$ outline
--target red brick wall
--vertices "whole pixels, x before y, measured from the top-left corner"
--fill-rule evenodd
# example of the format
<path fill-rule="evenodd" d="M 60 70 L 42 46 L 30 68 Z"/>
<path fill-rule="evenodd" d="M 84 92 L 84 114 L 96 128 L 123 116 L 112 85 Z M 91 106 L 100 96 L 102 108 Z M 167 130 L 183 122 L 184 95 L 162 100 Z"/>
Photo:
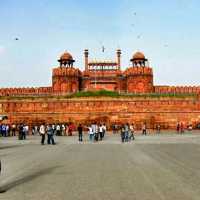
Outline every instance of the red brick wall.
<path fill-rule="evenodd" d="M 47 122 L 65 122 L 72 121 L 76 123 L 80 122 L 85 123 L 90 122 L 94 120 L 104 122 L 108 124 L 117 123 L 124 123 L 128 122 L 130 123 L 134 122 L 139 128 L 142 122 L 146 121 L 149 127 L 153 127 L 157 122 L 166 128 L 175 128 L 177 122 L 180 121 L 186 124 L 191 123 L 195 124 L 200 122 L 200 100 L 191 98 L 179 99 L 181 98 L 162 98 L 158 99 L 150 98 L 142 99 L 144 98 L 119 98 L 115 99 L 102 97 L 103 98 L 91 98 L 69 99 L 44 98 L 17 100 L 19 99 L 5 100 L 0 100 L 0 114 L 5 114 L 9 116 L 9 122 L 22 122 L 35 123 L 44 121 Z"/>
<path fill-rule="evenodd" d="M 127 77 L 127 91 L 130 93 L 150 93 L 154 92 L 153 81 L 153 75 L 152 68 L 148 67 L 129 67 L 124 73 Z"/>
<path fill-rule="evenodd" d="M 71 93 L 79 91 L 80 88 L 78 87 L 80 86 L 79 82 L 79 78 L 81 75 L 81 73 L 79 69 L 73 68 L 62 67 L 58 67 L 53 69 L 52 79 L 52 83 L 53 93 Z"/>

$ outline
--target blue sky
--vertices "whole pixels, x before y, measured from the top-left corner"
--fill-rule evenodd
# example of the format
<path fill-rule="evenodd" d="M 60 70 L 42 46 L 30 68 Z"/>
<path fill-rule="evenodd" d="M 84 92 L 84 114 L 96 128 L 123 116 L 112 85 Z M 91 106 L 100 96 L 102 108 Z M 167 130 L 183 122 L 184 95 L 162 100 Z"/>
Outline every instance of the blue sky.
<path fill-rule="evenodd" d="M 162 0 L 103 0 L 99 1 L 89 0 L 74 0 L 70 1 L 66 0 L 36 0 L 32 1 L 22 0 L 0 0 L 0 87 L 17 87 L 46 86 L 51 85 L 51 70 L 58 65 L 57 60 L 60 54 L 66 50 L 70 52 L 76 61 L 75 65 L 81 69 L 84 67 L 83 52 L 85 48 L 89 49 L 90 59 L 115 59 L 115 52 L 117 48 L 121 48 L 122 52 L 122 69 L 126 68 L 130 65 L 129 61 L 133 53 L 139 50 L 144 52 L 154 70 L 154 83 L 157 85 L 200 85 L 200 55 L 200 1 L 196 0 L 170 0 L 166 1 Z M 103 44 L 106 49 L 104 53 L 100 52 Z M 17 36 L 19 40 L 14 40 Z"/>

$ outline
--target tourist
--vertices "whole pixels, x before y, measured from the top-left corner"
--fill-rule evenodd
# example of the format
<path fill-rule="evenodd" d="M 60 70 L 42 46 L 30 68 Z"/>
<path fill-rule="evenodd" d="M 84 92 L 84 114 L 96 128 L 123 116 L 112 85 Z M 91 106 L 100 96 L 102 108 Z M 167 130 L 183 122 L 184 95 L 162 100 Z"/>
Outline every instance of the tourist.
<path fill-rule="evenodd" d="M 77 129 L 78 131 L 79 142 L 82 142 L 83 140 L 83 128 L 81 124 L 79 124 Z"/>
<path fill-rule="evenodd" d="M 65 134 L 65 125 L 63 123 L 61 126 L 61 135 L 64 136 Z"/>
<path fill-rule="evenodd" d="M 61 128 L 59 124 L 57 124 L 56 129 L 56 134 L 57 136 L 61 136 Z"/>
<path fill-rule="evenodd" d="M 102 142 L 103 136 L 103 125 L 101 123 L 99 126 L 99 133 L 100 139 Z"/>
<path fill-rule="evenodd" d="M 34 131 L 35 135 L 40 135 L 39 128 L 40 130 L 40 125 L 36 125 L 34 128 L 35 130 Z"/>
<path fill-rule="evenodd" d="M 135 139 L 134 134 L 134 124 L 131 124 L 129 127 L 130 133 L 129 140 L 132 140 L 130 139 L 134 140 Z"/>
<path fill-rule="evenodd" d="M 97 124 L 95 124 L 94 135 L 95 133 L 94 138 L 95 136 L 95 141 L 98 141 L 99 139 L 99 129 Z"/>
<path fill-rule="evenodd" d="M 121 130 L 121 139 L 122 143 L 124 143 L 125 137 L 125 128 L 123 124 L 122 123 Z"/>
<path fill-rule="evenodd" d="M 46 134 L 45 130 L 45 126 L 43 123 L 40 127 L 39 132 L 42 138 L 41 139 L 41 144 L 44 145 L 45 139 L 45 134 Z"/>
<path fill-rule="evenodd" d="M 16 124 L 12 124 L 11 128 L 12 134 L 12 136 L 16 136 Z"/>
<path fill-rule="evenodd" d="M 145 122 L 142 126 L 142 134 L 145 135 L 147 134 L 147 129 L 146 124 Z"/>
<path fill-rule="evenodd" d="M 29 135 L 29 127 L 26 123 L 24 127 L 25 133 L 25 138 L 26 140 L 26 136 Z"/>
<path fill-rule="evenodd" d="M 52 123 L 53 135 L 56 135 L 56 126 L 57 125 L 53 124 Z"/>
<path fill-rule="evenodd" d="M 23 124 L 20 123 L 19 127 L 18 128 L 19 132 L 18 137 L 19 140 L 22 140 L 23 130 Z"/>
<path fill-rule="evenodd" d="M 115 122 L 112 126 L 113 134 L 116 134 L 118 129 L 118 127 L 116 123 Z"/>
<path fill-rule="evenodd" d="M 26 125 L 24 123 L 22 126 L 21 139 L 24 140 L 26 139 L 26 133 L 27 129 L 26 131 Z"/>
<path fill-rule="evenodd" d="M 189 123 L 188 127 L 188 131 L 192 131 L 193 128 L 191 123 L 190 125 Z"/>
<path fill-rule="evenodd" d="M 127 124 L 129 123 L 125 124 L 124 129 L 125 127 L 125 142 L 128 142 L 129 140 L 129 124 Z"/>
<path fill-rule="evenodd" d="M 6 126 L 6 136 L 10 136 L 10 128 L 8 124 Z"/>
<path fill-rule="evenodd" d="M 183 122 L 181 122 L 180 127 L 180 133 L 183 134 L 184 132 L 184 126 Z"/>
<path fill-rule="evenodd" d="M 74 128 L 73 124 L 71 122 L 68 127 L 68 135 L 71 136 L 72 136 L 72 132 Z"/>
<path fill-rule="evenodd" d="M 180 123 L 178 121 L 176 128 L 177 133 L 179 133 L 180 129 Z"/>
<path fill-rule="evenodd" d="M 88 128 L 89 139 L 92 143 L 94 139 L 94 134 L 93 130 L 91 126 L 88 127 Z"/>
<path fill-rule="evenodd" d="M 54 136 L 54 132 L 52 126 L 53 125 L 47 125 L 47 143 L 50 144 L 55 145 L 54 137 L 52 136 Z"/>
<path fill-rule="evenodd" d="M 6 125 L 4 124 L 2 124 L 2 129 L 1 127 L 2 131 L 2 135 L 3 137 L 7 137 L 6 130 Z"/>
<path fill-rule="evenodd" d="M 156 133 L 159 134 L 160 134 L 160 132 L 161 128 L 159 124 L 157 124 L 156 127 Z"/>
<path fill-rule="evenodd" d="M 94 133 L 94 137 L 95 141 L 98 141 L 98 127 L 96 123 L 97 122 L 94 123 L 91 125 L 93 133 Z"/>
<path fill-rule="evenodd" d="M 106 126 L 107 125 L 103 124 L 103 139 L 105 137 L 106 131 Z"/>

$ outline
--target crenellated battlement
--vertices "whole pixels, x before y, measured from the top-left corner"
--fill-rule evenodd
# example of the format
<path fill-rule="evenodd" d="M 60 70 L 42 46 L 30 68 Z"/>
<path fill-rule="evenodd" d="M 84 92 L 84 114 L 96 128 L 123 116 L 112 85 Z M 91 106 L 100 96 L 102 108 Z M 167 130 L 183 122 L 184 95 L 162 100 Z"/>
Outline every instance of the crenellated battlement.
<path fill-rule="evenodd" d="M 175 93 L 182 94 L 200 94 L 200 86 L 154 86 L 155 90 L 155 93 L 165 94 L 170 93 L 172 93 L 177 94 Z"/>
<path fill-rule="evenodd" d="M 0 88 L 0 96 L 9 96 L 26 95 L 34 95 L 47 94 L 51 94 L 52 92 L 52 87 L 37 87 L 33 88 L 35 87 L 28 88 L 30 87 L 24 88 L 25 87 L 21 88 Z"/>
<path fill-rule="evenodd" d="M 58 68 L 54 68 L 52 74 L 54 76 L 62 76 L 73 77 L 77 77 L 81 76 L 82 73 L 81 72 L 78 68 L 70 67 L 56 67 Z"/>
<path fill-rule="evenodd" d="M 153 72 L 152 68 L 148 67 L 132 67 L 128 68 L 128 69 L 124 71 L 124 74 L 127 76 L 144 75 L 148 75 L 153 76 Z"/>

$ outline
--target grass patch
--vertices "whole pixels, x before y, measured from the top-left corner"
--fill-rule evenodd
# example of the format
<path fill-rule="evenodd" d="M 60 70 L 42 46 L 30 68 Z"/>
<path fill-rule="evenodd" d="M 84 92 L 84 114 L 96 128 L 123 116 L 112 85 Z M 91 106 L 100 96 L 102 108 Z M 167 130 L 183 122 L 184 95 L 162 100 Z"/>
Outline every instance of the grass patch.
<path fill-rule="evenodd" d="M 71 94 L 61 95 L 28 95 L 8 96 L 0 96 L 0 100 L 10 100 L 14 99 L 17 100 L 30 99 L 34 100 L 40 98 L 45 99 L 49 99 L 53 98 L 58 99 L 64 99 L 64 98 L 68 99 L 72 98 L 89 97 L 104 97 L 123 98 L 190 98 L 197 99 L 198 95 L 199 94 L 191 93 L 168 93 L 164 94 L 154 93 L 141 94 L 121 93 L 115 92 L 113 91 L 101 90 L 99 91 L 82 91 Z"/>
<path fill-rule="evenodd" d="M 101 91 L 83 91 L 75 93 L 71 95 L 68 95 L 68 97 L 73 97 L 71 98 L 76 97 L 99 97 L 103 96 L 114 97 L 118 97 L 121 95 L 117 92 L 103 90 L 99 90 Z"/>

